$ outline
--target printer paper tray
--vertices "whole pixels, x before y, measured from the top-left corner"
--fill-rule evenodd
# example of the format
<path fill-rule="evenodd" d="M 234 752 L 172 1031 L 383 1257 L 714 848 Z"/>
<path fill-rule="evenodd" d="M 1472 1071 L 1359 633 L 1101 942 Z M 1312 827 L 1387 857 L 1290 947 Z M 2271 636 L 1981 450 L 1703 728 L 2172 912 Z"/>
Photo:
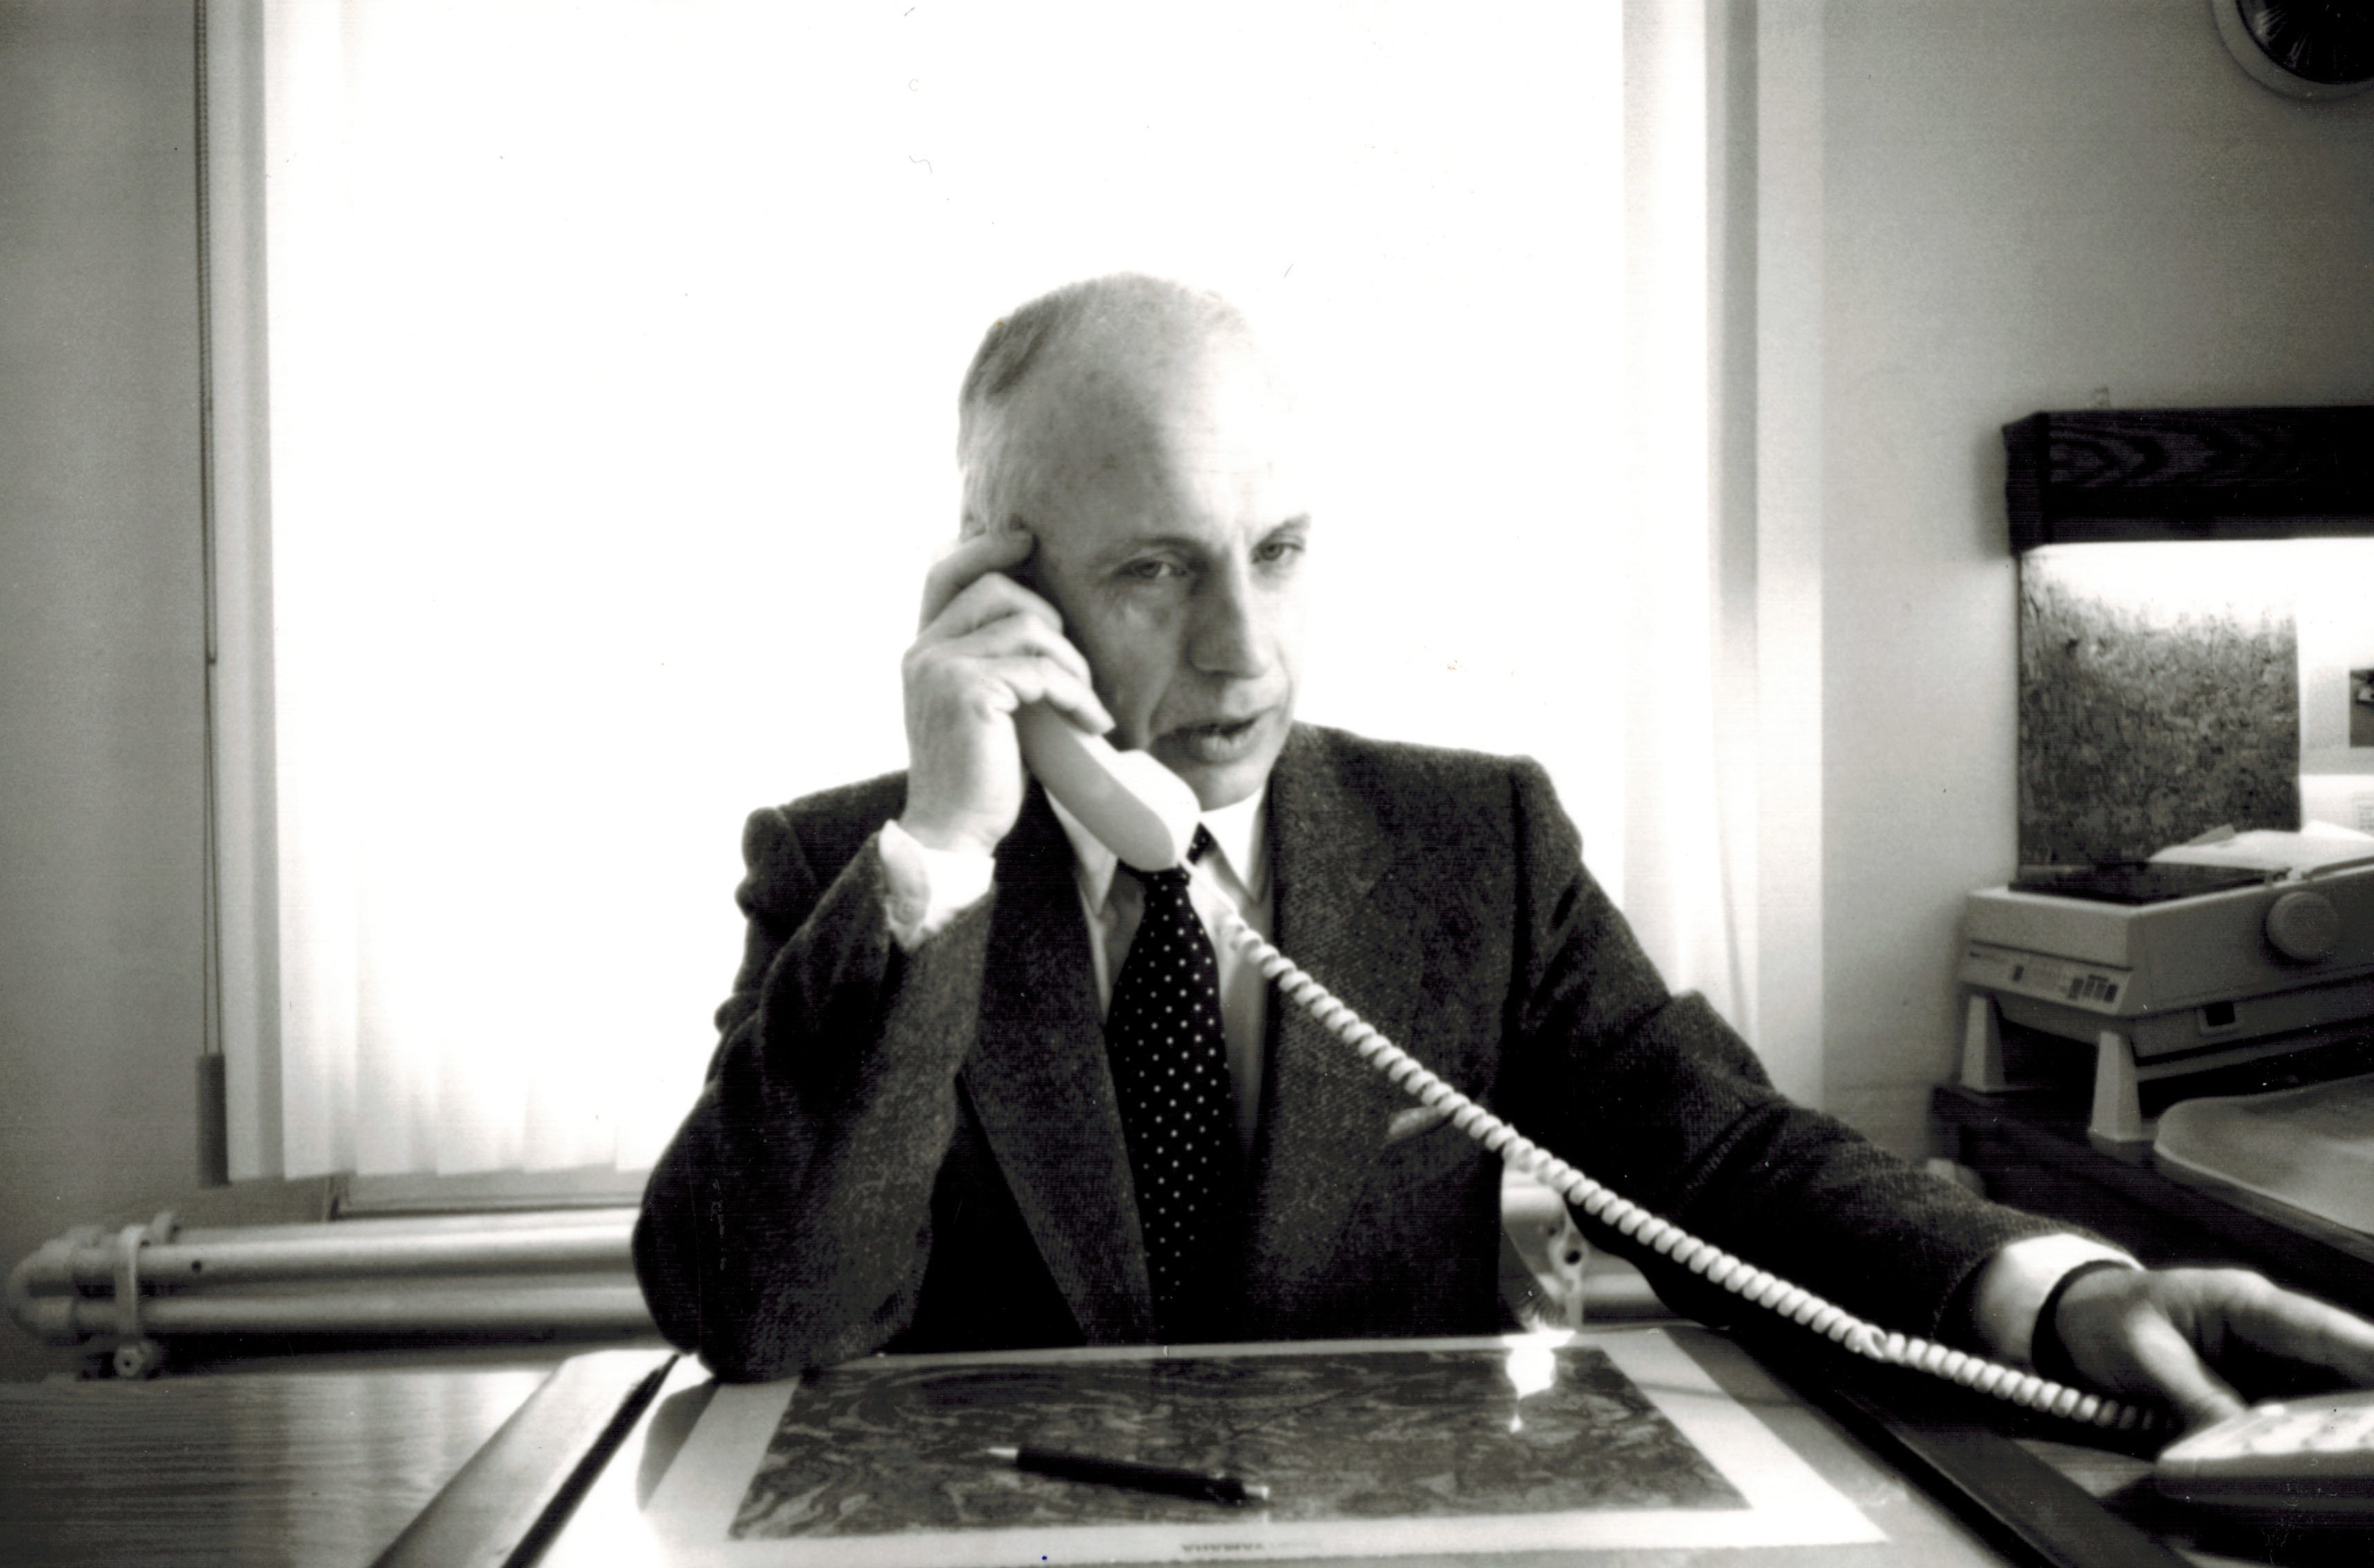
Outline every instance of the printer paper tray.
<path fill-rule="evenodd" d="M 2155 1154 L 2166 1165 L 2267 1197 L 2360 1234 L 2374 1235 L 2374 1073 L 2257 1095 L 2190 1099 L 2163 1114 L 2155 1141 Z"/>

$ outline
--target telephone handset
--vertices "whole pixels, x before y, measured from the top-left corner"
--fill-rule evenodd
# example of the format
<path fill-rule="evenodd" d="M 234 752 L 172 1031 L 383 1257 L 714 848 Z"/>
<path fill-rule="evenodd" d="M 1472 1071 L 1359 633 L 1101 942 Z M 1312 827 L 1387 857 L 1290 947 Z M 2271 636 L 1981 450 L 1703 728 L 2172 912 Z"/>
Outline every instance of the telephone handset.
<path fill-rule="evenodd" d="M 1916 1337 L 1888 1332 L 1650 1213 L 1534 1143 L 1396 1047 L 1235 915 L 1231 900 L 1214 900 L 1225 938 L 1287 996 L 1393 1082 L 1429 1108 L 1446 1109 L 1460 1130 L 1552 1188 L 1578 1209 L 1734 1294 L 1802 1325 L 1865 1358 L 1884 1364 L 1910 1366 L 2023 1406 L 2104 1427 L 2129 1429 L 2157 1424 L 2154 1414 Z M 1182 864 L 1201 810 L 1191 787 L 1145 752 L 1121 753 L 1042 704 L 1018 710 L 1015 722 L 1025 764 L 1054 798 L 1130 866 L 1151 872 Z"/>
<path fill-rule="evenodd" d="M 1191 786 L 1144 751 L 1122 753 L 1102 738 L 1082 730 L 1048 705 L 1040 702 L 1018 709 L 1014 720 L 1022 755 L 1031 774 L 1083 825 L 1123 861 L 1142 872 L 1175 868 L 1184 862 L 1202 809 Z"/>

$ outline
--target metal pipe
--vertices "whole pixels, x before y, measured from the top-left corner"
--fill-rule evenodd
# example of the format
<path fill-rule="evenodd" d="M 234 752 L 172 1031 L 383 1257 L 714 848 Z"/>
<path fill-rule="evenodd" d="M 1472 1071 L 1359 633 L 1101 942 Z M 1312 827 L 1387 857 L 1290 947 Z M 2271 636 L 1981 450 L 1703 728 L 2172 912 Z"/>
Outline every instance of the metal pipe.
<path fill-rule="evenodd" d="M 651 1321 L 630 1271 L 631 1208 L 488 1216 L 446 1216 L 184 1231 L 170 1236 L 170 1219 L 113 1233 L 85 1226 L 55 1238 L 18 1262 L 6 1280 L 7 1310 L 27 1329 L 51 1342 L 74 1343 L 89 1335 L 130 1335 L 124 1304 L 114 1300 L 121 1279 L 136 1278 L 138 1334 L 503 1332 L 649 1329 Z"/>
<path fill-rule="evenodd" d="M 270 1235 L 300 1239 L 310 1236 L 349 1234 L 379 1235 L 483 1234 L 504 1231 L 631 1224 L 639 1210 L 632 1204 L 596 1206 L 480 1212 L 394 1215 L 347 1215 L 326 1221 L 223 1226 L 182 1226 L 174 1238 L 184 1240 Z"/>
<path fill-rule="evenodd" d="M 532 1229 L 510 1228 L 489 1232 L 395 1235 L 358 1234 L 360 1223 L 286 1228 L 318 1234 L 283 1236 L 261 1227 L 206 1239 L 202 1232 L 140 1248 L 139 1273 L 159 1286 L 372 1276 L 629 1268 L 630 1223 Z M 105 1288 L 114 1277 L 115 1248 L 79 1247 L 71 1254 L 71 1287 L 86 1291 Z"/>
<path fill-rule="evenodd" d="M 47 1341 L 53 1338 L 39 1326 L 41 1303 L 32 1291 L 33 1281 L 55 1251 L 63 1251 L 61 1241 L 53 1240 L 19 1260 L 13 1268 L 6 1282 L 6 1298 L 10 1316 L 29 1331 Z"/>
<path fill-rule="evenodd" d="M 654 1327 L 639 1288 L 630 1281 L 554 1286 L 519 1283 L 461 1287 L 446 1282 L 422 1287 L 264 1295 L 231 1294 L 162 1295 L 143 1301 L 140 1322 L 151 1336 L 322 1333 L 327 1334 L 649 1331 Z M 81 1296 L 33 1297 L 18 1320 L 47 1341 L 70 1343 L 117 1331 L 118 1320 L 112 1301 Z"/>

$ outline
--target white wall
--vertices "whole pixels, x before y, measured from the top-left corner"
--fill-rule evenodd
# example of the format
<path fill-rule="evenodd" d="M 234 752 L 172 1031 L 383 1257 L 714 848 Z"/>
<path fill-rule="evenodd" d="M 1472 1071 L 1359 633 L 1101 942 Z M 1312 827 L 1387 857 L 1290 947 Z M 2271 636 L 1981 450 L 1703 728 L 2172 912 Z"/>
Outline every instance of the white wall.
<path fill-rule="evenodd" d="M 0 2 L 0 1269 L 68 1227 L 185 1191 L 195 1180 L 194 1064 L 202 1044 L 202 661 L 191 6 L 183 0 Z M 0 1377 L 24 1377 L 71 1362 L 0 1322 Z"/>
<path fill-rule="evenodd" d="M 1821 8 L 1821 463 L 1824 497 L 1824 971 L 1828 1106 L 1901 1151 L 1923 1146 L 1928 1086 L 1948 1074 L 1955 1022 L 1950 963 L 1962 894 L 2007 874 L 2015 860 L 2015 580 L 2006 545 L 1999 425 L 2040 408 L 2374 402 L 2374 95 L 2321 106 L 2282 99 L 2247 78 L 2226 53 L 2200 0 L 1831 0 Z"/>

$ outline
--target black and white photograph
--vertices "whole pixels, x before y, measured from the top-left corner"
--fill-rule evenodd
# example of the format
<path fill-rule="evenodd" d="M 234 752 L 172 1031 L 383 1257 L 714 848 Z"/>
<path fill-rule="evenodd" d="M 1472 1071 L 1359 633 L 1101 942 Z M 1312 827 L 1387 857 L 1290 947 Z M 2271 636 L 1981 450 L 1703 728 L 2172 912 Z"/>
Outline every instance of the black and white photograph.
<path fill-rule="evenodd" d="M 2374 1518 L 2374 3 L 2369 0 L 0 0 L 0 1559 L 14 1563 L 858 1565 L 1289 1560 L 1795 1565 L 2346 1562 Z"/>

